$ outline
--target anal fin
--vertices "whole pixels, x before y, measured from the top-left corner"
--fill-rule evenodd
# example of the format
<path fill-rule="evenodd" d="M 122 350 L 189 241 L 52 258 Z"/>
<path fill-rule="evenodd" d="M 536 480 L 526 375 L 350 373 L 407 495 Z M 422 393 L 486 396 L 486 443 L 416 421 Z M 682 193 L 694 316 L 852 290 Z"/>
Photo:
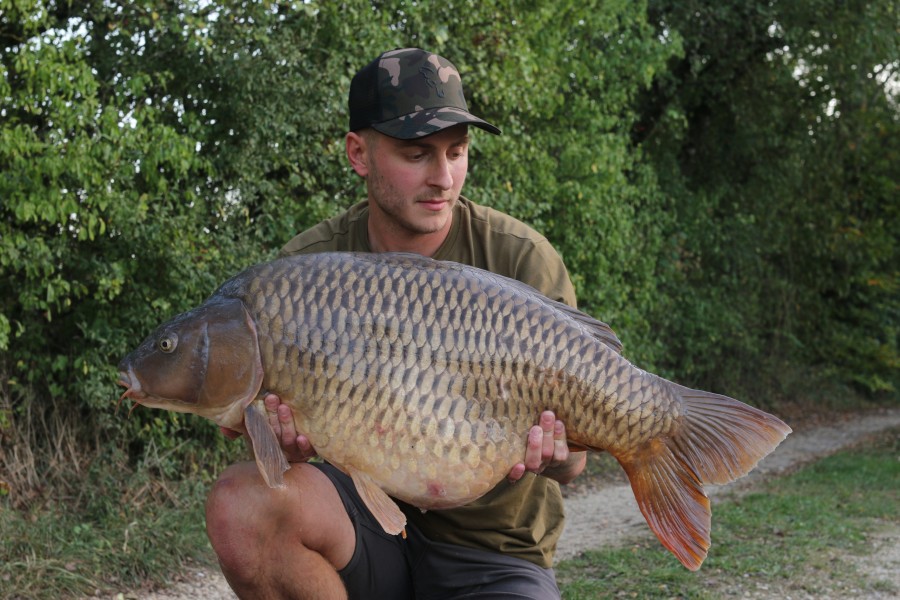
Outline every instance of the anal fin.
<path fill-rule="evenodd" d="M 361 471 L 352 468 L 347 470 L 359 494 L 366 506 L 382 527 L 386 533 L 393 535 L 399 534 L 404 530 L 406 523 L 406 517 L 397 505 L 378 485 L 369 475 Z"/>

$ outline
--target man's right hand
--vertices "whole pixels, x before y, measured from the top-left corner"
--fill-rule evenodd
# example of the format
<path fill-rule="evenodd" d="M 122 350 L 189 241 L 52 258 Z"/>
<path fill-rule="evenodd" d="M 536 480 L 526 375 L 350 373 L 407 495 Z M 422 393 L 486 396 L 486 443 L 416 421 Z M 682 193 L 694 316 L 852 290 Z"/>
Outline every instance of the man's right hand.
<path fill-rule="evenodd" d="M 306 436 L 297 433 L 294 424 L 291 408 L 287 405 L 282 403 L 279 397 L 274 394 L 267 394 L 264 399 L 265 407 L 269 418 L 269 422 L 280 442 L 288 462 L 305 462 L 317 455 L 315 450 Z"/>

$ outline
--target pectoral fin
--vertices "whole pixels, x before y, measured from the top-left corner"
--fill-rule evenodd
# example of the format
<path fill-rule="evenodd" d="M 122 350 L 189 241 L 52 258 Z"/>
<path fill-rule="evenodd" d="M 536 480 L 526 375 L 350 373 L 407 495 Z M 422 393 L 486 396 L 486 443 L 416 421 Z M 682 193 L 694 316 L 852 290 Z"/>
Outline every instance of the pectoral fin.
<path fill-rule="evenodd" d="M 244 412 L 245 427 L 251 440 L 256 462 L 261 475 L 268 486 L 273 488 L 284 486 L 283 473 L 290 468 L 278 441 L 277 436 L 269 424 L 264 410 L 255 403 L 251 403 L 246 408 Z"/>
<path fill-rule="evenodd" d="M 354 469 L 346 469 L 353 481 L 358 493 L 367 507 L 387 534 L 396 535 L 403 531 L 406 524 L 406 518 L 395 502 L 385 493 L 369 475 Z"/>

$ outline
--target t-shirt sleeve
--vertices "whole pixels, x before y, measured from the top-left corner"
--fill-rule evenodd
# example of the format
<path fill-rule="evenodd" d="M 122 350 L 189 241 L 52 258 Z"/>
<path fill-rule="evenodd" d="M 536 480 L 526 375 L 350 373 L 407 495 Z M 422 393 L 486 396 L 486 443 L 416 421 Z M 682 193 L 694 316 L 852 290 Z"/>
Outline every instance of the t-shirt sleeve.
<path fill-rule="evenodd" d="M 367 203 L 363 201 L 336 216 L 321 222 L 315 226 L 297 235 L 281 248 L 279 255 L 284 256 L 295 254 L 308 254 L 322 252 L 349 251 L 356 251 L 363 252 L 370 251 L 366 231 Z"/>

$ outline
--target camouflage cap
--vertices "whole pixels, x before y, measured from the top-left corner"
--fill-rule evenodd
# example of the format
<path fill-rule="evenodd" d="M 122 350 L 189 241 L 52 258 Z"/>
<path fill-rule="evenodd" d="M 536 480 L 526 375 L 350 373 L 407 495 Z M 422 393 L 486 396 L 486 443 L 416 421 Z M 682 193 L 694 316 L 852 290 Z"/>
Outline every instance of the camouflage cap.
<path fill-rule="evenodd" d="M 494 134 L 501 133 L 498 128 L 469 113 L 459 73 L 453 64 L 438 55 L 416 48 L 405 48 L 386 52 L 361 69 L 352 79 L 349 96 L 350 132 L 370 127 L 384 134 L 399 139 L 413 139 L 426 136 L 451 126 L 462 123 L 471 124 Z"/>

